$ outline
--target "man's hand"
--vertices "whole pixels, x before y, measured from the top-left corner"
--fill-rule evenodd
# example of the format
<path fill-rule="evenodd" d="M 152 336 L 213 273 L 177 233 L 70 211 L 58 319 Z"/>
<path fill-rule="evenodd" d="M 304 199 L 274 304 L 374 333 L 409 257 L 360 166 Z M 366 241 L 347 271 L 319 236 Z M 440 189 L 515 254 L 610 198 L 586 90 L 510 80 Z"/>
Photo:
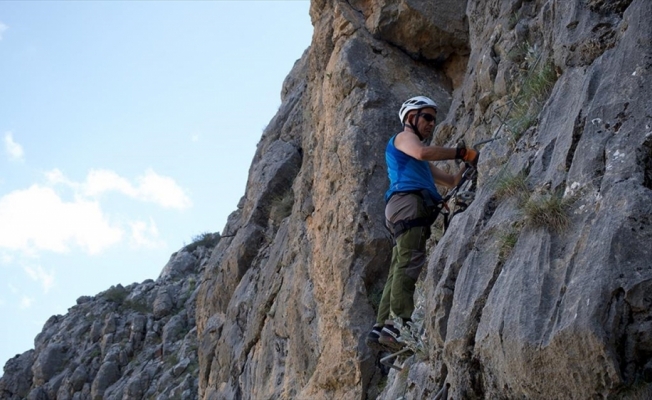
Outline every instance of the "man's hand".
<path fill-rule="evenodd" d="M 464 161 L 468 163 L 474 167 L 477 166 L 479 155 L 479 151 L 470 148 L 462 147 L 457 147 L 456 152 L 456 158 Z"/>
<path fill-rule="evenodd" d="M 476 167 L 480 155 L 479 151 L 477 151 L 473 149 L 466 148 L 465 150 L 466 150 L 464 155 L 462 159 L 474 167 Z"/>

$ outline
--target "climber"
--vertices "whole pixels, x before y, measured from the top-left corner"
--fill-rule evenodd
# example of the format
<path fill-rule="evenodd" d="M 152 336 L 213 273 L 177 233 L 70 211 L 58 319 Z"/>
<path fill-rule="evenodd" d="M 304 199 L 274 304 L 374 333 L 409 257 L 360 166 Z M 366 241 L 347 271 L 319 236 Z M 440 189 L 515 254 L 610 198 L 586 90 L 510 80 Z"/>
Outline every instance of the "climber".
<path fill-rule="evenodd" d="M 396 351 L 403 347 L 400 337 L 400 331 L 390 318 L 390 312 L 404 323 L 411 321 L 411 315 L 414 309 L 414 298 L 415 285 L 425 261 L 425 246 L 430 233 L 430 227 L 441 209 L 442 199 L 434 183 L 453 188 L 460 181 L 468 163 L 475 168 L 479 155 L 478 151 L 466 147 L 450 148 L 429 145 L 425 142 L 432 137 L 435 126 L 438 105 L 428 97 L 418 96 L 409 99 L 402 104 L 398 114 L 404 129 L 389 140 L 385 153 L 390 185 L 385 195 L 386 206 L 385 211 L 386 224 L 393 236 L 393 246 L 390 268 L 379 306 L 376 323 L 365 339 L 369 347 L 377 350 L 385 347 Z M 466 162 L 455 175 L 449 174 L 431 164 L 430 161 L 453 160 L 462 160 Z"/>

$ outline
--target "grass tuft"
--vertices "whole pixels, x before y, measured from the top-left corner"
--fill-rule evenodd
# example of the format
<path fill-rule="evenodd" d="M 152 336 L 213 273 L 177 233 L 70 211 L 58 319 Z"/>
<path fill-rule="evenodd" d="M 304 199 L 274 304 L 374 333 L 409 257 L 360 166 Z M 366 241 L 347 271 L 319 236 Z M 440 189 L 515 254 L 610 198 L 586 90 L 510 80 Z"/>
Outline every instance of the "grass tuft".
<path fill-rule="evenodd" d="M 511 229 L 506 232 L 504 232 L 498 237 L 499 255 L 499 259 L 504 262 L 510 255 L 518 240 L 519 232 L 516 228 L 512 227 Z"/>
<path fill-rule="evenodd" d="M 515 94 L 512 98 L 513 104 L 510 115 L 506 122 L 507 127 L 512 134 L 515 141 L 528 129 L 532 126 L 536 125 L 540 113 L 543 108 L 557 79 L 557 76 L 552 61 L 541 62 L 541 52 L 537 46 L 532 46 L 526 43 L 526 45 L 515 48 L 512 58 L 515 62 L 519 62 L 523 69 L 520 86 L 515 90 Z"/>
<path fill-rule="evenodd" d="M 531 199 L 525 203 L 524 208 L 525 215 L 528 226 L 536 228 L 543 227 L 550 229 L 557 232 L 562 232 L 568 228 L 570 222 L 569 209 L 572 204 L 575 200 L 575 198 L 564 199 L 560 194 L 552 193 Z"/>
<path fill-rule="evenodd" d="M 557 75 L 552 62 L 549 61 L 542 64 L 534 70 L 534 73 L 529 78 L 524 81 L 523 91 L 523 95 L 526 99 L 535 100 L 539 102 L 547 99 L 557 79 Z"/>
<path fill-rule="evenodd" d="M 526 175 L 522 172 L 514 175 L 510 174 L 502 175 L 497 181 L 495 194 L 498 200 L 513 197 L 524 198 L 527 193 L 529 193 L 529 189 L 526 180 Z"/>

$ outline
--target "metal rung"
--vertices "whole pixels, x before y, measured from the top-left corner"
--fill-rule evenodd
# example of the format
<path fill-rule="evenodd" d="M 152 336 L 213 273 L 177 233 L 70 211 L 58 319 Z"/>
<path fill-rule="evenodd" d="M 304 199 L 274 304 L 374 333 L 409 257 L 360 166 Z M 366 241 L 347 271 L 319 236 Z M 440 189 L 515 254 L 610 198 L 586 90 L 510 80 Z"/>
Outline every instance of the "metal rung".
<path fill-rule="evenodd" d="M 403 354 L 412 351 L 410 348 L 407 347 L 395 353 L 389 355 L 380 359 L 381 363 L 394 369 L 401 371 L 403 367 L 401 367 L 394 365 L 394 359 Z M 389 361 L 392 360 L 391 362 Z"/>
<path fill-rule="evenodd" d="M 448 390 L 450 386 L 450 384 L 446 382 L 442 388 L 433 399 L 434 400 L 447 400 L 448 396 Z"/>

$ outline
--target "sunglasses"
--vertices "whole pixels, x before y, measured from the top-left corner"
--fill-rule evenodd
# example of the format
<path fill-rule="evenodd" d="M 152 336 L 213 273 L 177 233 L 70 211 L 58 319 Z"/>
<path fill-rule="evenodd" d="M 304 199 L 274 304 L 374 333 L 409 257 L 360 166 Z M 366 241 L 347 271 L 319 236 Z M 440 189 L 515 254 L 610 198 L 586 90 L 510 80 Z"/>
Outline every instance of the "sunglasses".
<path fill-rule="evenodd" d="M 420 113 L 416 115 L 423 117 L 427 122 L 432 122 L 436 120 L 436 116 L 433 115 L 428 113 Z"/>

